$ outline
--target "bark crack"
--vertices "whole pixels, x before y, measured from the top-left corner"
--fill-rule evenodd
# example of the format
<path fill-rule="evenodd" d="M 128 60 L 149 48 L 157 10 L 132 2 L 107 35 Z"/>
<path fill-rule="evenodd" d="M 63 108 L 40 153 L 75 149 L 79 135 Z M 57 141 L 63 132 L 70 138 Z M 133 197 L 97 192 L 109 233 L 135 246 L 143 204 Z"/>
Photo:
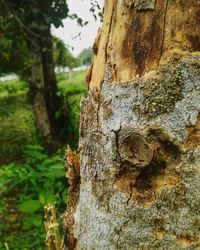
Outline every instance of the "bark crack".
<path fill-rule="evenodd" d="M 126 204 L 127 202 L 127 206 L 128 206 L 130 201 L 132 197 L 132 188 L 131 188 L 129 196 L 129 199 L 128 197 Z"/>
<path fill-rule="evenodd" d="M 117 131 L 113 130 L 111 130 L 112 133 L 113 131 L 115 135 L 116 149 L 118 158 L 119 156 L 119 158 L 121 162 L 121 158 L 119 150 L 119 140 L 118 136 L 119 138 L 118 134 L 121 129 L 121 124 L 120 127 Z"/>
<path fill-rule="evenodd" d="M 164 17 L 163 32 L 162 38 L 161 53 L 161 57 L 162 57 L 164 45 L 165 36 L 165 32 L 166 22 L 167 12 L 168 8 L 169 0 L 166 0 L 166 5 L 164 13 Z"/>
<path fill-rule="evenodd" d="M 95 89 L 90 89 L 90 93 L 95 102 L 97 107 L 95 107 L 96 111 L 94 116 L 96 117 L 96 132 L 99 132 L 99 112 L 101 104 L 101 99 L 100 101 L 101 97 L 100 98 L 101 94 L 101 87 L 100 89 L 94 88 Z"/>
<path fill-rule="evenodd" d="M 108 47 L 110 35 L 111 29 L 113 23 L 113 19 L 115 6 L 116 0 L 114 0 L 113 3 L 112 11 L 109 25 L 107 38 L 106 42 L 105 51 L 105 61 L 107 61 L 108 55 Z"/>
<path fill-rule="evenodd" d="M 109 55 L 108 50 L 109 45 L 109 41 L 112 25 L 113 27 L 113 19 L 115 11 L 116 0 L 113 0 L 113 3 L 111 16 L 109 24 L 108 32 L 105 46 L 105 65 L 107 64 Z M 100 89 L 102 86 L 102 81 L 100 84 Z"/>
<path fill-rule="evenodd" d="M 98 97 L 97 102 L 97 112 L 96 116 L 97 126 L 97 133 L 99 130 L 99 117 L 100 103 L 100 97 Z"/>

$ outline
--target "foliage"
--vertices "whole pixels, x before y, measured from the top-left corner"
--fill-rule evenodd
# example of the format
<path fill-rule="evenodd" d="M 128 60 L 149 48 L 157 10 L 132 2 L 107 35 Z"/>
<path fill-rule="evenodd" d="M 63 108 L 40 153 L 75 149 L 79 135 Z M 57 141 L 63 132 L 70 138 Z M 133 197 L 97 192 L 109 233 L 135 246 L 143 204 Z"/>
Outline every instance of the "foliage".
<path fill-rule="evenodd" d="M 19 34 L 17 34 L 14 39 L 11 37 L 7 36 L 0 36 L 0 72 L 9 73 L 14 72 L 20 76 L 22 78 L 27 78 L 27 77 L 30 73 L 31 60 L 28 52 L 27 47 L 25 42 Z M 2 32 L 1 27 L 0 25 L 0 33 Z"/>
<path fill-rule="evenodd" d="M 62 20 L 67 17 L 74 19 L 82 26 L 87 24 L 87 22 L 83 22 L 83 20 L 75 14 L 70 14 L 66 0 L 50 0 L 46 1 L 34 0 L 25 1 L 21 0 L 13 1 L 15 0 L 1 0 L 0 5 L 0 71 L 7 73 L 10 72 L 14 72 L 20 74 L 20 75 L 30 70 L 31 58 L 30 60 L 29 48 L 27 47 L 26 40 L 30 43 L 34 42 L 34 39 L 42 38 L 45 30 L 53 24 L 57 28 L 63 25 Z M 66 62 L 65 57 L 70 58 L 70 62 L 67 61 L 67 64 L 71 69 L 77 62 L 67 49 L 64 57 L 63 52 L 63 43 L 58 39 L 56 39 L 60 50 L 61 56 L 59 54 L 57 60 L 59 65 L 63 66 L 63 59 L 65 67 Z"/>
<path fill-rule="evenodd" d="M 60 99 L 56 94 L 57 90 L 57 84 L 55 79 L 52 44 L 52 38 L 50 28 L 52 24 L 56 27 L 62 26 L 62 19 L 68 17 L 68 6 L 65 0 L 50 0 L 46 1 L 34 0 L 27 1 L 21 0 L 2 0 L 0 3 L 0 34 L 5 40 L 11 33 L 13 41 L 15 38 L 14 34 L 18 34 L 26 46 L 28 54 L 32 60 L 32 65 L 28 80 L 30 84 L 30 92 L 29 99 L 35 109 L 34 113 L 38 129 L 44 141 L 50 150 L 54 150 L 56 145 L 62 144 L 62 139 L 59 132 L 65 123 L 66 117 L 59 117 L 59 119 L 55 119 L 55 114 L 60 107 L 62 107 L 62 103 Z M 42 122 L 47 126 L 42 126 L 40 121 L 42 117 L 49 117 Z M 38 107 L 42 105 L 46 107 L 42 110 L 43 114 L 38 115 L 41 111 Z M 49 131 L 45 131 L 44 127 L 49 127 Z M 10 30 L 15 32 L 7 32 Z M 37 73 L 41 71 L 41 75 Z M 44 91 L 40 90 L 44 87 Z"/>
<path fill-rule="evenodd" d="M 14 72 L 26 78 L 30 73 L 31 59 L 29 51 L 29 46 L 27 46 L 27 41 L 32 44 L 36 38 L 42 37 L 43 32 L 52 24 L 54 24 L 56 28 L 62 25 L 62 19 L 67 17 L 69 11 L 67 4 L 65 0 L 51 0 L 47 1 L 31 0 L 27 1 L 19 0 L 16 1 L 12 0 L 2 0 L 0 3 L 0 65 L 0 71 L 5 73 Z"/>
<path fill-rule="evenodd" d="M 57 90 L 57 84 L 55 78 L 52 45 L 52 37 L 50 31 L 50 27 L 53 23 L 56 28 L 62 25 L 62 19 L 68 16 L 69 13 L 68 6 L 65 0 L 52 0 L 46 1 L 32 0 L 28 1 L 18 0 L 19 1 L 9 0 L 7 1 L 3 0 L 0 3 L 0 35 L 3 41 L 0 47 L 8 52 L 3 52 L 0 59 L 0 67 L 2 71 L 9 72 L 13 71 L 16 73 L 20 74 L 30 83 L 29 100 L 32 104 L 35 110 L 34 114 L 35 116 L 37 127 L 44 142 L 48 146 L 50 151 L 54 150 L 59 145 L 63 143 L 63 136 L 67 121 L 66 112 L 60 112 L 67 107 L 63 107 L 63 103 L 60 97 L 56 94 Z M 72 68 L 77 65 L 77 61 L 70 53 L 67 49 L 63 54 L 63 50 L 55 55 L 55 57 L 59 64 Z M 17 50 L 15 51 L 14 45 L 15 37 L 16 35 L 16 44 L 22 45 L 22 52 Z M 19 66 L 14 59 L 19 58 L 21 62 Z M 45 106 L 40 115 L 41 109 L 37 111 L 41 105 Z M 49 117 L 40 123 L 41 117 Z M 24 74 L 27 68 L 30 74 Z M 45 127 L 50 129 L 45 131 Z M 37 73 L 41 71 L 41 75 Z M 44 87 L 44 91 L 40 90 Z M 43 123 L 47 126 L 42 126 Z M 18 57 L 16 56 L 19 51 Z"/>
<path fill-rule="evenodd" d="M 85 80 L 86 70 L 81 70 L 83 71 L 73 72 L 72 76 L 70 73 L 63 73 L 57 74 L 57 76 L 59 91 L 60 91 L 69 95 L 82 94 L 86 94 L 86 85 L 87 87 Z M 59 93 L 60 95 L 60 92 Z"/>
<path fill-rule="evenodd" d="M 56 37 L 53 37 L 53 52 L 55 65 L 59 67 L 67 67 L 71 69 L 78 66 L 79 65 L 79 61 L 77 57 L 76 59 L 71 53 L 62 40 Z"/>
<path fill-rule="evenodd" d="M 10 249 L 30 249 L 30 244 L 32 249 L 44 249 L 45 231 L 43 223 L 43 207 L 49 203 L 56 204 L 59 213 L 63 212 L 65 207 L 67 195 L 65 175 L 63 160 L 63 152 L 59 152 L 54 156 L 49 158 L 44 152 L 44 149 L 39 145 L 27 145 L 24 153 L 26 159 L 24 163 L 12 163 L 1 167 L 0 172 L 0 198 L 1 196 L 0 205 L 1 209 L 0 214 L 1 224 L 0 229 L 1 235 L 0 249 L 4 249 L 3 245 L 6 241 Z M 35 235 L 34 242 L 31 241 L 32 235 Z M 20 241 L 20 237 L 25 240 Z M 6 213 L 6 217 L 2 215 Z"/>
<path fill-rule="evenodd" d="M 8 73 L 13 72 L 17 73 L 22 78 L 27 80 L 27 78 L 30 74 L 31 65 L 30 48 L 27 44 L 35 43 L 35 39 L 45 38 L 44 31 L 53 24 L 56 27 L 63 26 L 62 20 L 67 17 L 75 20 L 82 26 L 88 24 L 75 14 L 70 14 L 66 0 L 50 0 L 46 1 L 34 0 L 25 1 L 21 0 L 13 1 L 15 0 L 2 0 L 0 3 L 0 72 Z M 68 50 L 60 39 L 54 38 L 55 59 L 56 65 L 71 68 L 76 67 L 79 63 L 78 59 L 73 57 L 69 50 Z"/>
<path fill-rule="evenodd" d="M 16 94 L 16 95 L 20 93 L 20 90 L 22 94 L 23 92 L 23 91 L 27 89 L 28 85 L 27 82 L 23 81 L 9 80 L 11 81 L 0 82 L 0 93 L 0 97 L 2 97 L 1 95 Z"/>
<path fill-rule="evenodd" d="M 80 63 L 81 65 L 85 65 L 89 66 L 91 64 L 92 60 L 93 52 L 91 48 L 86 48 L 88 49 L 83 49 L 81 53 L 80 53 L 78 57 L 79 57 Z"/>
<path fill-rule="evenodd" d="M 8 81 L 4 82 L 0 82 L 0 146 L 0 164 L 12 162 L 14 160 L 23 160 L 23 154 L 22 152 L 25 144 L 31 143 L 36 143 L 38 140 L 38 138 L 35 126 L 34 117 L 30 105 L 28 104 L 26 95 L 27 91 L 27 85 L 25 82 Z"/>
<path fill-rule="evenodd" d="M 74 149 L 78 147 L 79 131 L 80 107 L 80 101 L 82 97 L 86 94 L 86 84 L 84 80 L 84 77 L 86 73 L 86 71 L 80 71 L 78 72 L 73 72 L 73 75 L 70 75 L 70 73 L 62 73 L 57 75 L 59 91 L 58 94 L 63 100 L 64 105 L 60 112 L 67 112 L 68 122 L 67 126 L 63 132 L 63 136 L 67 136 L 67 143 L 71 145 Z"/>
<path fill-rule="evenodd" d="M 62 20 L 68 16 L 69 12 L 68 6 L 65 0 L 47 0 L 49 1 L 31 0 L 27 1 L 19 0 L 15 1 L 15 0 L 1 0 L 0 5 L 1 12 L 0 12 L 2 20 L 7 20 L 7 24 L 13 23 L 18 29 L 18 31 L 21 30 L 25 36 L 28 35 L 38 36 L 37 32 L 43 32 L 46 28 L 44 25 L 50 26 L 52 24 L 56 27 L 62 26 Z"/>

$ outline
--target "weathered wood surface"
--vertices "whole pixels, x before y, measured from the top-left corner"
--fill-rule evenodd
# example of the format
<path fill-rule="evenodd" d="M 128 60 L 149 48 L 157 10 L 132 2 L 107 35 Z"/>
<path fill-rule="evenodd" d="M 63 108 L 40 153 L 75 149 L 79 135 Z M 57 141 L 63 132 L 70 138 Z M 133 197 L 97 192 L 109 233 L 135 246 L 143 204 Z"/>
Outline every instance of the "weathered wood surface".
<path fill-rule="evenodd" d="M 107 65 L 112 73 L 112 82 L 121 83 L 125 81 L 132 80 L 137 76 L 143 76 L 147 71 L 158 69 L 160 63 L 166 60 L 169 56 L 175 52 L 194 52 L 200 50 L 200 0 L 158 0 L 154 1 L 150 0 L 123 0 L 119 1 L 113 0 L 105 0 L 104 21 L 96 42 L 92 78 L 90 84 L 91 88 L 96 87 L 100 88 L 105 74 L 105 68 Z"/>

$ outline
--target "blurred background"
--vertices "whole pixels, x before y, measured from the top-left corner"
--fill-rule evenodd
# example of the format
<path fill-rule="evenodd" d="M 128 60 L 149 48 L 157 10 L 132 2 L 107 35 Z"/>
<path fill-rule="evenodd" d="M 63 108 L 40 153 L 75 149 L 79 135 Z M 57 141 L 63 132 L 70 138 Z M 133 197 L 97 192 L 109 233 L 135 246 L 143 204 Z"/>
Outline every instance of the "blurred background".
<path fill-rule="evenodd" d="M 23 250 L 28 249 L 45 249 L 44 206 L 50 203 L 55 205 L 58 219 L 64 211 L 67 201 L 67 185 L 64 166 L 64 155 L 67 143 L 74 149 L 78 150 L 80 106 L 80 99 L 87 95 L 87 86 L 85 79 L 88 68 L 92 60 L 92 47 L 98 28 L 101 24 L 103 0 L 67 0 L 31 0 L 27 1 L 21 0 L 0 0 L 0 250 L 7 249 Z M 62 227 L 59 231 L 62 235 Z"/>

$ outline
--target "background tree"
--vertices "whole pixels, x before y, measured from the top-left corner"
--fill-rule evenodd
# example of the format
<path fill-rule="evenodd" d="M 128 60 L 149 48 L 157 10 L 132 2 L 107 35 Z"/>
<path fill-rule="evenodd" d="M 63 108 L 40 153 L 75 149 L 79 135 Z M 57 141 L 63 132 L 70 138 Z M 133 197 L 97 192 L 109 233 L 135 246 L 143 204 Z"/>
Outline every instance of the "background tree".
<path fill-rule="evenodd" d="M 80 63 L 82 65 L 83 65 L 89 66 L 91 64 L 92 60 L 93 53 L 91 48 L 86 48 L 82 50 L 78 57 L 79 57 Z"/>
<path fill-rule="evenodd" d="M 42 136 L 50 147 L 54 147 L 62 142 L 59 131 L 66 123 L 65 117 L 58 117 L 55 115 L 62 106 L 62 101 L 57 95 L 57 87 L 55 75 L 52 48 L 52 37 L 50 31 L 51 23 L 58 27 L 62 24 L 62 19 L 68 16 L 69 13 L 66 1 L 62 0 L 57 0 L 41 1 L 37 0 L 25 1 L 20 0 L 16 1 L 6 1 L 2 0 L 0 5 L 1 13 L 1 30 L 8 23 L 15 31 L 17 33 L 26 41 L 30 57 L 32 61 L 31 74 L 29 79 L 30 87 L 30 98 L 35 116 L 37 125 Z M 10 34 L 1 32 L 1 36 L 5 37 Z"/>
<path fill-rule="evenodd" d="M 128 1 L 105 0 L 105 4 L 103 25 L 97 37 L 95 45 L 93 67 L 90 71 L 89 95 L 82 103 L 80 135 L 81 160 L 80 175 L 75 165 L 71 168 L 68 174 L 71 187 L 68 208 L 64 217 L 66 244 L 69 249 L 178 249 L 200 249 L 199 235 L 200 179 L 200 78 L 200 28 L 199 24 L 200 3 L 192 0 L 186 1 L 177 0 L 173 1 L 146 1 L 142 0 Z"/>
<path fill-rule="evenodd" d="M 53 37 L 53 51 L 55 64 L 56 66 L 64 68 L 67 67 L 70 69 L 71 69 L 78 66 L 79 64 L 79 59 L 74 57 L 70 51 L 67 47 L 62 40 L 56 37 Z"/>

